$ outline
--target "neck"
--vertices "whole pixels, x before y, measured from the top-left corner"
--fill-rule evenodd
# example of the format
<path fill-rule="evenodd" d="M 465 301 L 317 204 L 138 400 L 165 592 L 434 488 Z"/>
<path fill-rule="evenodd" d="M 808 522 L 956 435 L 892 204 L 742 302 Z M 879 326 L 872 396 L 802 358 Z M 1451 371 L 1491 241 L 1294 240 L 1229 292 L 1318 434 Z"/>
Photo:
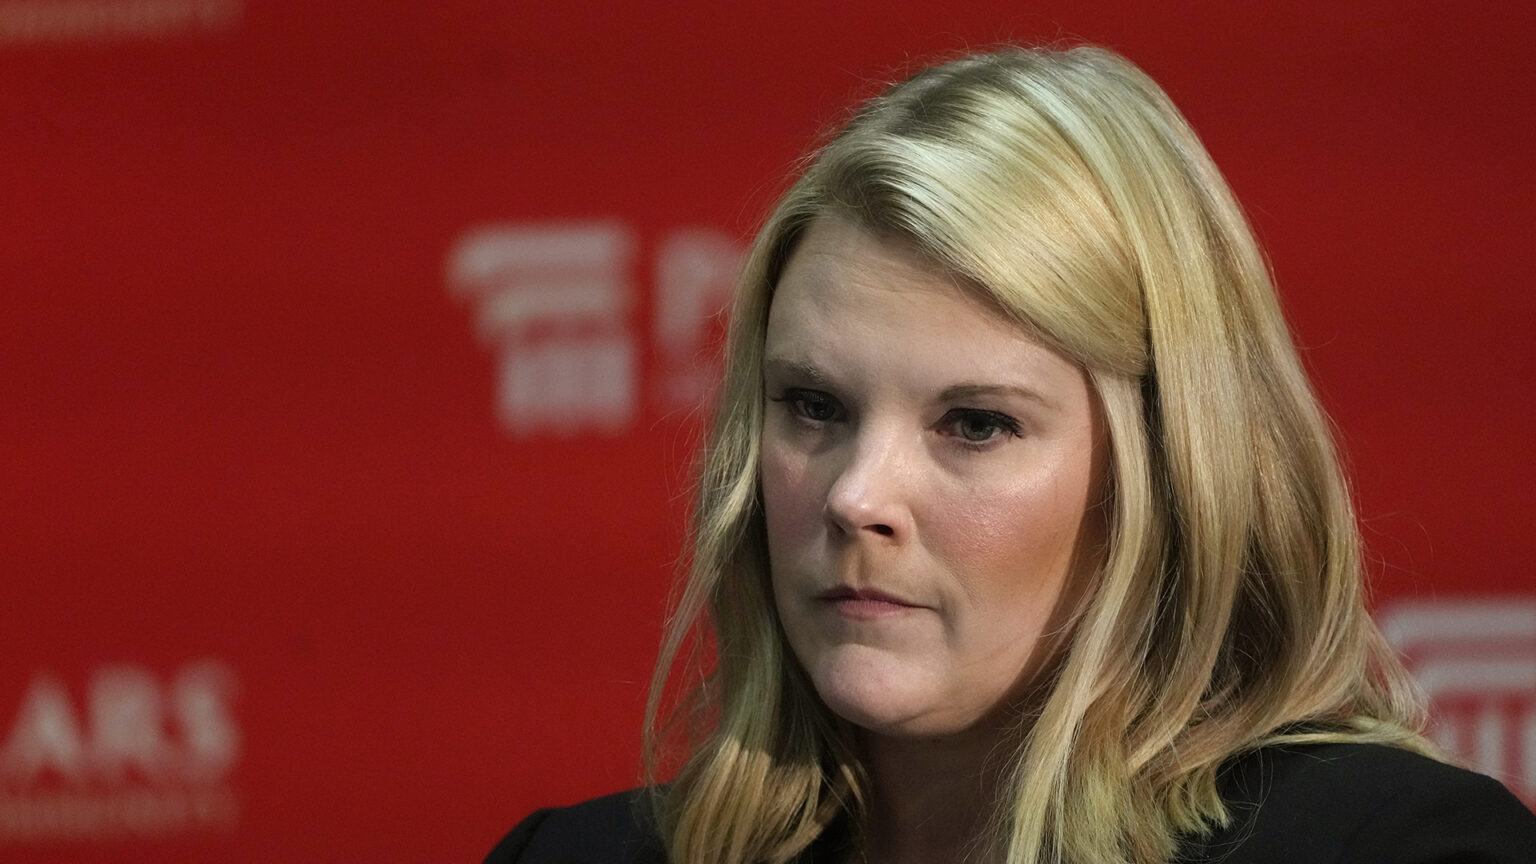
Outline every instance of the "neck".
<path fill-rule="evenodd" d="M 886 738 L 867 732 L 859 733 L 859 744 L 871 787 L 870 811 L 863 835 L 865 856 L 869 864 L 895 864 L 976 861 L 976 839 L 982 836 L 994 802 L 1002 766 L 1008 758 L 1000 731 L 974 728 L 955 735 L 931 739 Z"/>

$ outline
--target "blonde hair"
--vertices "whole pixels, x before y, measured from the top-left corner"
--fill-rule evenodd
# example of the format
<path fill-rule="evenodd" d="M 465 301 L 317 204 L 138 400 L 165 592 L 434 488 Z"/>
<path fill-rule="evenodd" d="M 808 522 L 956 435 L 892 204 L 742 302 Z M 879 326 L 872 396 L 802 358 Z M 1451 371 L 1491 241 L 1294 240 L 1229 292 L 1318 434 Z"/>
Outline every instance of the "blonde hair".
<path fill-rule="evenodd" d="M 797 241 L 815 219 L 834 216 L 911 247 L 1088 371 L 1109 430 L 1109 545 L 1102 570 L 1087 588 L 1046 694 L 1020 719 L 1011 766 L 979 849 L 1009 862 L 1165 862 L 1182 836 L 1227 820 L 1215 783 L 1218 766 L 1235 754 L 1276 741 L 1369 740 L 1423 748 L 1413 688 L 1364 609 L 1361 552 L 1351 505 L 1326 422 L 1299 363 L 1259 249 L 1230 191 L 1187 123 L 1156 84 L 1121 56 L 1082 46 L 1067 51 L 1010 49 L 931 67 L 865 104 L 813 158 L 762 228 L 744 266 L 728 338 L 725 380 L 697 486 L 690 569 L 664 641 L 648 713 L 648 763 L 654 779 L 669 739 L 658 725 L 665 687 L 679 670 L 693 698 L 681 708 L 687 758 L 673 781 L 657 793 L 658 828 L 674 864 L 787 862 L 839 819 L 861 819 L 864 779 L 839 723 L 822 705 L 788 650 L 771 602 L 759 485 L 763 339 L 774 286 Z"/>

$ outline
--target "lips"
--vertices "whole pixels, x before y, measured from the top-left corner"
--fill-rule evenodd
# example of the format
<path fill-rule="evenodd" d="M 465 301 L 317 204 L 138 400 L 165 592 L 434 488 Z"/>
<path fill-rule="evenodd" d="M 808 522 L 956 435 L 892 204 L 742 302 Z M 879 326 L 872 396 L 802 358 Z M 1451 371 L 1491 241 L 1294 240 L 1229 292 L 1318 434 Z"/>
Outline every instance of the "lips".
<path fill-rule="evenodd" d="M 903 614 L 926 608 L 894 595 L 874 589 L 858 589 L 847 586 L 840 586 L 817 595 L 817 599 L 844 617 L 862 620 L 869 620 Z"/>

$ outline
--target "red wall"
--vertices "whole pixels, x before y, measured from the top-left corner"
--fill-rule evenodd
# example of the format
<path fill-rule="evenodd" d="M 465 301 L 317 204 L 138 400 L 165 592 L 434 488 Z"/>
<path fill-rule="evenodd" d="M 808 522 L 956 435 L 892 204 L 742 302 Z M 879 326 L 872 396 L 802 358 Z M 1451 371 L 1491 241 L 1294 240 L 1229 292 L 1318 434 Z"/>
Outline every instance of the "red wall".
<path fill-rule="evenodd" d="M 1352 465 L 1386 625 L 1435 695 L 1447 743 L 1536 798 L 1536 545 L 1531 526 L 1536 216 L 1535 14 L 1529 4 L 1125 2 L 771 4 L 569 2 L 538 13 L 489 2 L 322 4 L 275 0 L 38 0 L 0 3 L 0 742 L 0 861 L 474 860 L 527 809 L 635 784 L 640 711 L 678 541 L 708 319 L 736 254 L 807 141 L 848 102 L 910 58 L 1008 39 L 1086 38 L 1122 50 L 1163 83 L 1202 134 L 1252 215 Z"/>

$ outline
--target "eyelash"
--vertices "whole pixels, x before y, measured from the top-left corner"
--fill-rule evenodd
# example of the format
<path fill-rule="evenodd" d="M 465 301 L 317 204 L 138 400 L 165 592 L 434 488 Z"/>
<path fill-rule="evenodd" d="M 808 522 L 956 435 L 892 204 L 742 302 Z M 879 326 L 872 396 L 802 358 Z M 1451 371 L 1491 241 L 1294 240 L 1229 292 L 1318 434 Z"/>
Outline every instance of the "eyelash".
<path fill-rule="evenodd" d="M 938 423 L 938 428 L 964 448 L 978 452 L 994 445 L 1004 437 L 1022 437 L 1022 424 L 1014 418 L 1001 412 L 972 408 L 955 408 L 945 413 Z M 839 420 L 843 412 L 841 406 L 833 396 L 817 391 L 790 387 L 777 397 L 769 397 L 770 401 L 786 405 L 788 411 L 798 420 L 818 427 L 822 424 Z M 963 424 L 976 424 L 999 430 L 1003 435 L 993 434 L 981 439 L 970 439 L 959 430 Z M 822 417 L 812 416 L 813 409 L 807 408 L 810 403 L 830 413 Z"/>
<path fill-rule="evenodd" d="M 940 426 L 950 430 L 949 434 L 960 444 L 966 448 L 979 451 L 997 442 L 1003 437 L 1022 437 L 1022 425 L 1011 416 L 999 412 L 982 409 L 963 408 L 950 410 L 941 418 Z M 994 434 L 982 439 L 970 439 L 958 430 L 963 423 L 978 423 L 999 430 L 1003 435 Z"/>
<path fill-rule="evenodd" d="M 796 388 L 785 389 L 781 396 L 770 397 L 770 401 L 786 405 L 791 414 L 799 419 L 812 423 L 820 424 L 834 420 L 835 416 L 821 418 L 811 417 L 805 409 L 806 403 L 813 401 L 837 414 L 841 414 L 841 407 L 833 397 L 821 392 Z"/>

